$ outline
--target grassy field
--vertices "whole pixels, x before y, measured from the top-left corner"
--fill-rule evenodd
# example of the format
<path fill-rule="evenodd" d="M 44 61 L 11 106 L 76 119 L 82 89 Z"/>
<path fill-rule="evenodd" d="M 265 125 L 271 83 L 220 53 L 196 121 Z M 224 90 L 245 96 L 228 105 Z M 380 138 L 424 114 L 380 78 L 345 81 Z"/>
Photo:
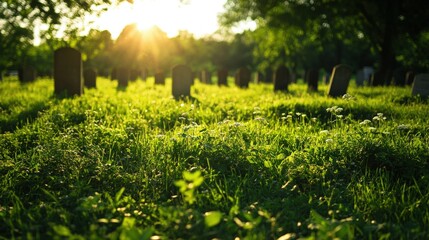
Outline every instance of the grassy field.
<path fill-rule="evenodd" d="M 235 239 L 425 239 L 429 238 L 429 101 L 410 96 L 411 88 L 357 88 L 352 85 L 346 97 L 334 99 L 325 96 L 326 86 L 321 86 L 318 93 L 307 93 L 304 84 L 292 84 L 288 93 L 273 93 L 271 85 L 250 85 L 250 89 L 197 84 L 192 88 L 192 101 L 174 101 L 170 86 L 153 86 L 153 80 L 132 82 L 125 91 L 117 91 L 115 82 L 98 78 L 98 89 L 85 90 L 84 96 L 67 99 L 53 98 L 53 81 L 45 78 L 26 85 L 7 79 L 0 83 L 0 239 L 20 238 L 25 239 Z"/>

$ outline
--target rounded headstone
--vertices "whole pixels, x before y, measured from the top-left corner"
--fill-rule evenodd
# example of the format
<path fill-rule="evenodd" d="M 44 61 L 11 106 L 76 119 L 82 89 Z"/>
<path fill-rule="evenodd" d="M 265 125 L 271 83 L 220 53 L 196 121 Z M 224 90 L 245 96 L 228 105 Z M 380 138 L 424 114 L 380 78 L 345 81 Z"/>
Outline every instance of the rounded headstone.
<path fill-rule="evenodd" d="M 192 73 L 191 69 L 187 66 L 183 65 L 176 65 L 172 70 L 172 93 L 175 99 L 178 99 L 182 97 L 189 97 L 190 95 L 190 91 L 192 80 Z"/>
<path fill-rule="evenodd" d="M 79 95 L 83 94 L 83 89 L 82 66 L 81 54 L 78 50 L 68 47 L 58 48 L 54 53 L 54 90 L 55 94 L 65 94 L 70 96 L 75 95 Z"/>

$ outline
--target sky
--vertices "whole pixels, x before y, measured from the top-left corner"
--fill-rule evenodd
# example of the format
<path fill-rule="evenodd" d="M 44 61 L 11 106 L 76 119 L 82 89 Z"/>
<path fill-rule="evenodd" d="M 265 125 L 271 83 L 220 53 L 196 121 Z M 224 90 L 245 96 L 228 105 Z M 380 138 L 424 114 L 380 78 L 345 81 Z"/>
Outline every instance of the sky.
<path fill-rule="evenodd" d="M 109 7 L 107 11 L 103 13 L 98 17 L 92 17 L 93 25 L 90 27 L 102 30 L 109 30 L 113 38 L 117 38 L 123 28 L 128 24 L 137 23 L 141 29 L 147 29 L 155 25 L 161 28 L 170 37 L 176 36 L 180 30 L 186 30 L 192 33 L 197 38 L 214 33 L 218 28 L 218 15 L 224 11 L 224 5 L 227 0 L 189 0 L 185 1 L 175 0 L 134 0 L 134 4 L 124 1 L 117 5 L 113 5 Z"/>

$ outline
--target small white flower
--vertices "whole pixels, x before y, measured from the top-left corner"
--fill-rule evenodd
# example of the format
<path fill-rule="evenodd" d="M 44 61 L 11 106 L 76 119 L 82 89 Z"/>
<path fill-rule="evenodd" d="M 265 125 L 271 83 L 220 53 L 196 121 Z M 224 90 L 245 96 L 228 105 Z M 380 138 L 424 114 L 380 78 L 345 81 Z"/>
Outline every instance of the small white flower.
<path fill-rule="evenodd" d="M 369 127 L 368 130 L 372 132 L 377 130 L 376 129 L 375 127 L 374 127 Z"/>
<path fill-rule="evenodd" d="M 358 124 L 362 125 L 366 125 L 370 123 L 371 121 L 367 119 L 366 119 Z"/>
<path fill-rule="evenodd" d="M 327 134 L 330 132 L 327 130 L 323 130 L 318 133 L 322 134 Z"/>
<path fill-rule="evenodd" d="M 332 143 L 333 141 L 333 139 L 329 138 L 324 141 L 327 143 Z"/>

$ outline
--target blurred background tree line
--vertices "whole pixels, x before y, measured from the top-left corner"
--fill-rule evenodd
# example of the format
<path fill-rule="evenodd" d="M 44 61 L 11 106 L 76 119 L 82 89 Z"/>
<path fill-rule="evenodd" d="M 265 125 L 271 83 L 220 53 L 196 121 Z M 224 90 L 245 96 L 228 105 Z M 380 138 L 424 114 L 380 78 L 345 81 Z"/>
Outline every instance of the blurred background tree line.
<path fill-rule="evenodd" d="M 170 69 L 172 65 L 180 63 L 188 64 L 195 70 L 214 70 L 220 68 L 235 69 L 242 66 L 246 66 L 256 71 L 266 72 L 280 65 L 286 65 L 296 72 L 301 72 L 311 68 L 323 69 L 328 73 L 336 64 L 345 63 L 358 70 L 364 66 L 373 66 L 380 71 L 382 78 L 388 78 L 394 69 L 402 68 L 426 73 L 429 69 L 429 1 L 425 0 L 282 0 L 228 0 L 220 20 L 223 31 L 222 38 L 209 37 L 198 39 L 188 32 L 182 31 L 177 37 L 169 38 L 159 27 L 141 32 L 135 24 L 127 25 L 117 39 L 113 40 L 109 31 L 92 30 L 85 36 L 79 36 L 79 24 L 74 24 L 86 14 L 104 11 L 97 7 L 112 1 L 108 0 L 83 0 L 79 1 L 65 0 L 31 0 L 23 1 L 7 0 L 0 4 L 0 70 L 15 69 L 28 65 L 35 67 L 40 75 L 51 75 L 53 51 L 62 46 L 73 46 L 83 53 L 84 67 L 96 67 L 101 75 L 107 75 L 112 67 L 124 65 L 139 69 L 146 68 L 152 72 Z M 229 29 L 245 21 L 254 21 L 257 25 L 256 29 L 238 34 L 229 34 Z M 45 23 L 50 27 L 40 33 L 41 43 L 35 47 L 33 33 L 36 23 Z M 66 21 L 68 27 L 61 38 L 54 37 Z"/>

